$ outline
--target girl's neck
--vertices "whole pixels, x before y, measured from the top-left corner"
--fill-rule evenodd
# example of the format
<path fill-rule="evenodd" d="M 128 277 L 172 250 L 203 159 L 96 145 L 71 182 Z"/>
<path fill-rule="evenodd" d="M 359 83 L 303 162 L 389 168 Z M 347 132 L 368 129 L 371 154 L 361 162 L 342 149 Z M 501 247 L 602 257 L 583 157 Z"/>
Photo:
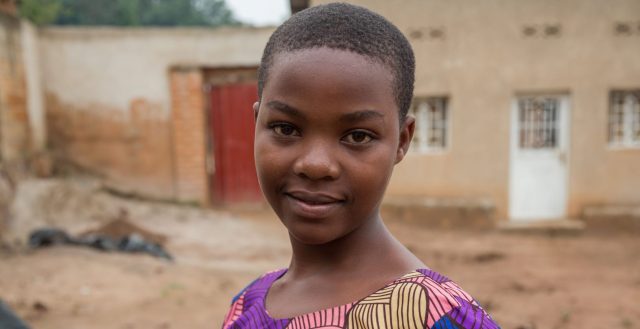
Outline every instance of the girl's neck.
<path fill-rule="evenodd" d="M 394 272 L 388 275 L 402 274 L 423 266 L 422 262 L 410 253 L 388 230 L 378 215 L 365 225 L 343 237 L 322 245 L 310 245 L 300 243 L 291 237 L 293 252 L 291 263 L 287 275 L 288 279 L 301 279 L 316 276 L 335 276 L 344 278 L 350 276 L 361 278 L 364 273 L 375 273 Z"/>

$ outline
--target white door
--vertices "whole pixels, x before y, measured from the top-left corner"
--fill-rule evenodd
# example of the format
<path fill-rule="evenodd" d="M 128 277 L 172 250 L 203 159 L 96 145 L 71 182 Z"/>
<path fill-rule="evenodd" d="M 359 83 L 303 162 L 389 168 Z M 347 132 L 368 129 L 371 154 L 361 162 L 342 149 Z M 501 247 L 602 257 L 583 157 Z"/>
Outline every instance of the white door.
<path fill-rule="evenodd" d="M 511 221 L 533 221 L 538 220 L 561 219 L 566 215 L 567 191 L 567 157 L 569 105 L 567 96 L 524 96 L 516 99 L 512 105 L 511 138 L 509 212 Z"/>

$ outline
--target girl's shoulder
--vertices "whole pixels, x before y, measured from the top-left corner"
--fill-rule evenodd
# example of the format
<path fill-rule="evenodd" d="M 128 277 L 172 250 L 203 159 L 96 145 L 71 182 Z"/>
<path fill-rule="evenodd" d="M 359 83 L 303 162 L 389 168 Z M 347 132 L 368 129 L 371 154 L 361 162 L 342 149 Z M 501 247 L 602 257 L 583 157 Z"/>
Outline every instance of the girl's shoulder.
<path fill-rule="evenodd" d="M 376 303 L 382 302 L 388 311 L 391 324 L 411 322 L 424 324 L 426 328 L 474 328 L 493 329 L 499 327 L 472 296 L 465 291 L 456 283 L 438 272 L 426 268 L 416 270 L 405 275 L 355 304 L 350 312 L 354 321 L 363 320 L 358 318 L 359 308 L 364 308 L 375 302 Z"/>
<path fill-rule="evenodd" d="M 245 311 L 249 309 L 264 309 L 264 299 L 270 287 L 273 283 L 275 281 L 286 272 L 286 268 L 265 273 L 257 278 L 241 290 L 237 295 L 232 298 L 231 306 L 223 322 L 223 328 L 227 328 L 232 327 L 235 322 L 239 320 L 242 316 L 246 316 Z M 235 326 L 239 328 L 243 328 L 243 326 Z"/>
<path fill-rule="evenodd" d="M 242 297 L 248 294 L 255 299 L 260 298 L 260 295 L 266 295 L 271 285 L 288 270 L 286 269 L 280 269 L 265 273 L 254 280 L 242 289 L 237 295 L 232 298 L 231 304 L 235 303 Z"/>

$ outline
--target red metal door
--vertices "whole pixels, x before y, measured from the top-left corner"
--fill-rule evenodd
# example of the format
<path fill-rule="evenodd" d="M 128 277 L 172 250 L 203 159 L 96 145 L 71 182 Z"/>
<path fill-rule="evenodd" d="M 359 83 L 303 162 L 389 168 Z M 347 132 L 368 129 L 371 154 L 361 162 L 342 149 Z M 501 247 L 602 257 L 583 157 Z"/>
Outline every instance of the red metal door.
<path fill-rule="evenodd" d="M 220 204 L 258 202 L 262 200 L 255 168 L 253 151 L 254 139 L 254 117 L 252 106 L 257 98 L 257 84 L 235 84 L 212 87 L 210 96 L 211 112 L 210 118 L 213 141 L 213 151 L 215 167 L 215 171 L 211 178 L 212 202 Z"/>

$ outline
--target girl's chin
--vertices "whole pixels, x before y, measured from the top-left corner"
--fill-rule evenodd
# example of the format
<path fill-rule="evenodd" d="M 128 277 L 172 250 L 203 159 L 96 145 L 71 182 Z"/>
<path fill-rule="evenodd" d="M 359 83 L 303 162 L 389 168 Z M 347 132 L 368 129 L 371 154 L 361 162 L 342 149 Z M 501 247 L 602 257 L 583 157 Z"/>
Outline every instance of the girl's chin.
<path fill-rule="evenodd" d="M 296 243 L 304 245 L 315 246 L 324 245 L 332 242 L 341 238 L 343 235 L 333 232 L 315 229 L 310 230 L 308 229 L 293 229 L 289 228 L 290 235 L 292 239 L 294 239 Z"/>

